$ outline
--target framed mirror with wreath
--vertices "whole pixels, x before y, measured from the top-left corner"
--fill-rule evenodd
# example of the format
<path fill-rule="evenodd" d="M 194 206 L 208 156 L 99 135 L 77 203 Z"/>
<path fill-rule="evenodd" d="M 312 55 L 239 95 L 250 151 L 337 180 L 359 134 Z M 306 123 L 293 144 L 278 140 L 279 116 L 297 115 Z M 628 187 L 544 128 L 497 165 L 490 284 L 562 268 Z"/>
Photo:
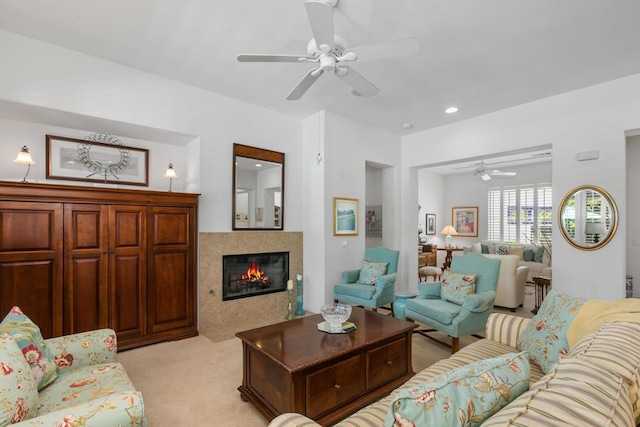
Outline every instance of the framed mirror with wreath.
<path fill-rule="evenodd" d="M 51 179 L 145 186 L 149 186 L 149 150 L 125 146 L 118 138 L 111 135 L 97 133 L 89 136 L 84 140 L 50 135 L 46 135 L 46 157 L 47 161 L 46 178 Z"/>

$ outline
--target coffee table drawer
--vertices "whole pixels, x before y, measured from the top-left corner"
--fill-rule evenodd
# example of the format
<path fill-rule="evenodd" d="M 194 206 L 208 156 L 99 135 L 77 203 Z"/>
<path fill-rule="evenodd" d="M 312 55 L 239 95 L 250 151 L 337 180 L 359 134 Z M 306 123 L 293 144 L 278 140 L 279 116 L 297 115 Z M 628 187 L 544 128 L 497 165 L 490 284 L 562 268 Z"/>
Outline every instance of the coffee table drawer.
<path fill-rule="evenodd" d="M 316 371 L 306 376 L 306 417 L 315 418 L 327 412 L 364 393 L 365 389 L 364 360 L 364 356 L 361 354 Z"/>
<path fill-rule="evenodd" d="M 367 353 L 367 389 L 370 390 L 388 382 L 393 379 L 408 373 L 407 358 L 407 341 L 405 337 L 380 347 L 372 350 Z"/>

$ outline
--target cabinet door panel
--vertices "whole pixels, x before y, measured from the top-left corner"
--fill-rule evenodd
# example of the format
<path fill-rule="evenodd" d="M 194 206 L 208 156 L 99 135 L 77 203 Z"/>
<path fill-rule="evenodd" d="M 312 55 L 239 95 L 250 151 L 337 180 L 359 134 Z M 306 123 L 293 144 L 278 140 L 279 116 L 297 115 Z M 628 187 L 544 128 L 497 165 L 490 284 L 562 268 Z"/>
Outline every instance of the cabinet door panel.
<path fill-rule="evenodd" d="M 64 224 L 65 232 L 64 245 L 65 275 L 64 286 L 65 298 L 64 333 L 68 334 L 81 332 L 108 327 L 108 252 L 108 215 L 106 207 L 98 204 L 64 204 Z"/>
<path fill-rule="evenodd" d="M 109 271 L 110 317 L 109 324 L 118 334 L 119 342 L 137 338 L 146 335 L 146 208 L 141 206 L 109 206 Z"/>
<path fill-rule="evenodd" d="M 30 261 L 23 260 L 12 262 L 0 262 L 0 317 L 4 317 L 15 304 L 35 323 L 39 326 L 42 334 L 46 339 L 62 334 L 62 321 L 55 321 L 58 314 L 56 308 L 52 302 L 56 300 L 55 273 L 56 268 L 54 260 Z"/>
<path fill-rule="evenodd" d="M 63 331 L 62 314 L 63 280 L 62 233 L 63 220 L 62 205 L 58 203 L 18 202 L 1 201 L 0 206 L 0 316 L 4 316 L 15 304 L 38 325 L 45 338 L 61 335 Z"/>
<path fill-rule="evenodd" d="M 149 238 L 149 306 L 148 315 L 150 332 L 155 333 L 169 331 L 180 328 L 190 327 L 195 328 L 195 319 L 194 246 L 195 222 L 194 209 L 188 208 L 152 207 L 149 213 L 150 228 L 153 232 Z"/>

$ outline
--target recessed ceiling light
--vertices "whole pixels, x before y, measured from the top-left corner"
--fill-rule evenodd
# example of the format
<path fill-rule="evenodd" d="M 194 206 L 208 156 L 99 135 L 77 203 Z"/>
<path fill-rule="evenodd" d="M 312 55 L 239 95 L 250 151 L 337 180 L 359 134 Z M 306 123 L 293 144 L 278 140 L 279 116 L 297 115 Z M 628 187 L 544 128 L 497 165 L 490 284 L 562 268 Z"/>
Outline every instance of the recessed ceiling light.
<path fill-rule="evenodd" d="M 405 129 L 410 129 L 414 126 L 410 123 L 405 123 L 401 126 Z"/>
<path fill-rule="evenodd" d="M 262 167 L 262 164 L 258 163 L 256 163 L 255 166 L 259 168 Z"/>
<path fill-rule="evenodd" d="M 453 106 L 448 108 L 444 111 L 448 114 L 451 114 L 457 112 L 458 110 L 458 108 Z"/>

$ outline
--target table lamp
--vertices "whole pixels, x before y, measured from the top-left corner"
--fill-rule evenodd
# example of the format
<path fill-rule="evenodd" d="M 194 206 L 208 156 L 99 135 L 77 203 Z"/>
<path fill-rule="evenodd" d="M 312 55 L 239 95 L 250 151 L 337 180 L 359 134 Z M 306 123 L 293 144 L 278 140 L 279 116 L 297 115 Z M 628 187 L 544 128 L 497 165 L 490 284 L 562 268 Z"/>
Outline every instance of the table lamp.
<path fill-rule="evenodd" d="M 27 183 L 26 179 L 28 174 L 30 170 L 30 166 L 36 163 L 32 159 L 31 155 L 27 146 L 24 145 L 14 161 L 15 163 L 28 165 L 27 167 L 27 171 L 21 183 Z"/>
<path fill-rule="evenodd" d="M 174 168 L 172 163 L 169 163 L 168 167 L 164 176 L 165 178 L 169 178 L 170 179 L 169 192 L 172 192 L 172 180 L 177 177 L 177 175 Z"/>
<path fill-rule="evenodd" d="M 446 235 L 446 247 L 451 247 L 451 240 L 453 235 L 457 235 L 457 233 L 455 229 L 454 229 L 452 225 L 446 225 L 443 229 L 441 233 L 445 235 Z"/>

